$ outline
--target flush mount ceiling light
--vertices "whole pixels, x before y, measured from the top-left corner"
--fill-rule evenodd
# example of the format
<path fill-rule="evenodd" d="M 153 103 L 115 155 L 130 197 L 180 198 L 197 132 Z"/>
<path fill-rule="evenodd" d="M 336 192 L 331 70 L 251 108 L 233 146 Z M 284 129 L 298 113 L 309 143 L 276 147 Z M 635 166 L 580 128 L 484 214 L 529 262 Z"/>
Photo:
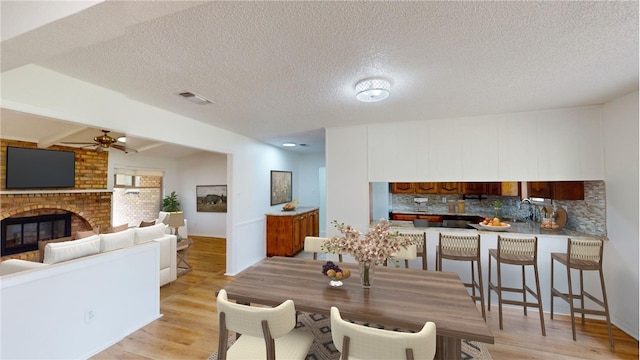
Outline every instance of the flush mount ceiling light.
<path fill-rule="evenodd" d="M 183 97 L 187 100 L 197 104 L 203 105 L 211 103 L 213 103 L 212 101 L 200 95 L 190 92 L 186 91 L 178 94 L 178 95 Z"/>
<path fill-rule="evenodd" d="M 376 102 L 381 101 L 389 97 L 390 93 L 390 82 L 384 79 L 378 78 L 369 78 L 360 81 L 355 85 L 356 93 L 356 97 L 358 101 L 365 102 Z"/>

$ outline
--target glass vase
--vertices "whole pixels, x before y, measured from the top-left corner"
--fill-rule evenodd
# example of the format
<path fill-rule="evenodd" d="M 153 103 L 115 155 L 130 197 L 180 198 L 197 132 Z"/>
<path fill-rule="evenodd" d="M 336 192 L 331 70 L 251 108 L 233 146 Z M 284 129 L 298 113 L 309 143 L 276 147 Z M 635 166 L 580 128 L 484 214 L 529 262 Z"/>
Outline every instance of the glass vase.
<path fill-rule="evenodd" d="M 362 263 L 358 264 L 360 265 L 360 276 L 361 284 L 363 288 L 369 288 L 371 287 L 374 269 L 375 265 L 362 262 Z"/>

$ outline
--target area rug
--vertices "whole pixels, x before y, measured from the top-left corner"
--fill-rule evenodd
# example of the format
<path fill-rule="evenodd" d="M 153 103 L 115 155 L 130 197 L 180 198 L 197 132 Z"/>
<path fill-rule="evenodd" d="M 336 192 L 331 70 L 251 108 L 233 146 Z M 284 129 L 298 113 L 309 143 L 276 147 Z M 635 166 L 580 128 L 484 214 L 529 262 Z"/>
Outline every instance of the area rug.
<path fill-rule="evenodd" d="M 312 332 L 314 336 L 314 341 L 306 357 L 306 360 L 340 360 L 340 353 L 334 346 L 331 336 L 330 319 L 324 315 L 305 313 L 302 312 L 298 314 L 298 323 L 296 327 L 303 330 Z M 462 360 L 491 360 L 492 358 L 488 350 L 484 344 L 466 340 L 462 340 Z M 217 351 L 208 358 L 208 360 L 217 360 Z M 380 328 L 385 328 L 379 325 L 362 323 L 365 325 Z M 235 339 L 235 334 L 228 340 L 231 345 Z M 395 331 L 403 331 L 399 329 L 391 329 Z"/>

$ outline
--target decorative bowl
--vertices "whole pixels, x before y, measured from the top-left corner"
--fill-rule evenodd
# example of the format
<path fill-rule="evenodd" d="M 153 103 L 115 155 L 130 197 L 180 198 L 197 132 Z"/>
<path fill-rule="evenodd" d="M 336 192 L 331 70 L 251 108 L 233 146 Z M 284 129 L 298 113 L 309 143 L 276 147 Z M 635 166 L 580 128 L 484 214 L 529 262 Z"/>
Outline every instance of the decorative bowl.
<path fill-rule="evenodd" d="M 479 223 L 480 228 L 484 230 L 495 231 L 504 231 L 508 230 L 511 226 L 510 224 L 507 224 L 503 226 L 496 226 L 488 225 L 484 225 L 481 223 Z"/>

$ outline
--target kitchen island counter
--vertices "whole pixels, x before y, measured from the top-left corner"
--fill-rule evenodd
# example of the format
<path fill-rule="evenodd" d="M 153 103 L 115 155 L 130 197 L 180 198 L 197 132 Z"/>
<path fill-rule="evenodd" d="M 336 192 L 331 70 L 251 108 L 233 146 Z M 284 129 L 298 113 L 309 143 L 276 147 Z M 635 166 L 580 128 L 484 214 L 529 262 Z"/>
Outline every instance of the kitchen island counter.
<path fill-rule="evenodd" d="M 599 236 L 587 234 L 573 230 L 565 229 L 554 229 L 556 230 L 542 229 L 540 223 L 531 221 L 510 223 L 511 227 L 505 231 L 494 231 L 481 229 L 477 224 L 468 224 L 473 229 L 465 228 L 425 227 L 415 227 L 412 221 L 402 221 L 390 220 L 391 230 L 397 231 L 444 232 L 458 232 L 474 234 L 476 233 L 498 235 L 498 234 L 511 235 L 526 235 L 562 238 L 566 240 L 568 237 L 575 238 L 607 240 L 606 236 Z"/>

